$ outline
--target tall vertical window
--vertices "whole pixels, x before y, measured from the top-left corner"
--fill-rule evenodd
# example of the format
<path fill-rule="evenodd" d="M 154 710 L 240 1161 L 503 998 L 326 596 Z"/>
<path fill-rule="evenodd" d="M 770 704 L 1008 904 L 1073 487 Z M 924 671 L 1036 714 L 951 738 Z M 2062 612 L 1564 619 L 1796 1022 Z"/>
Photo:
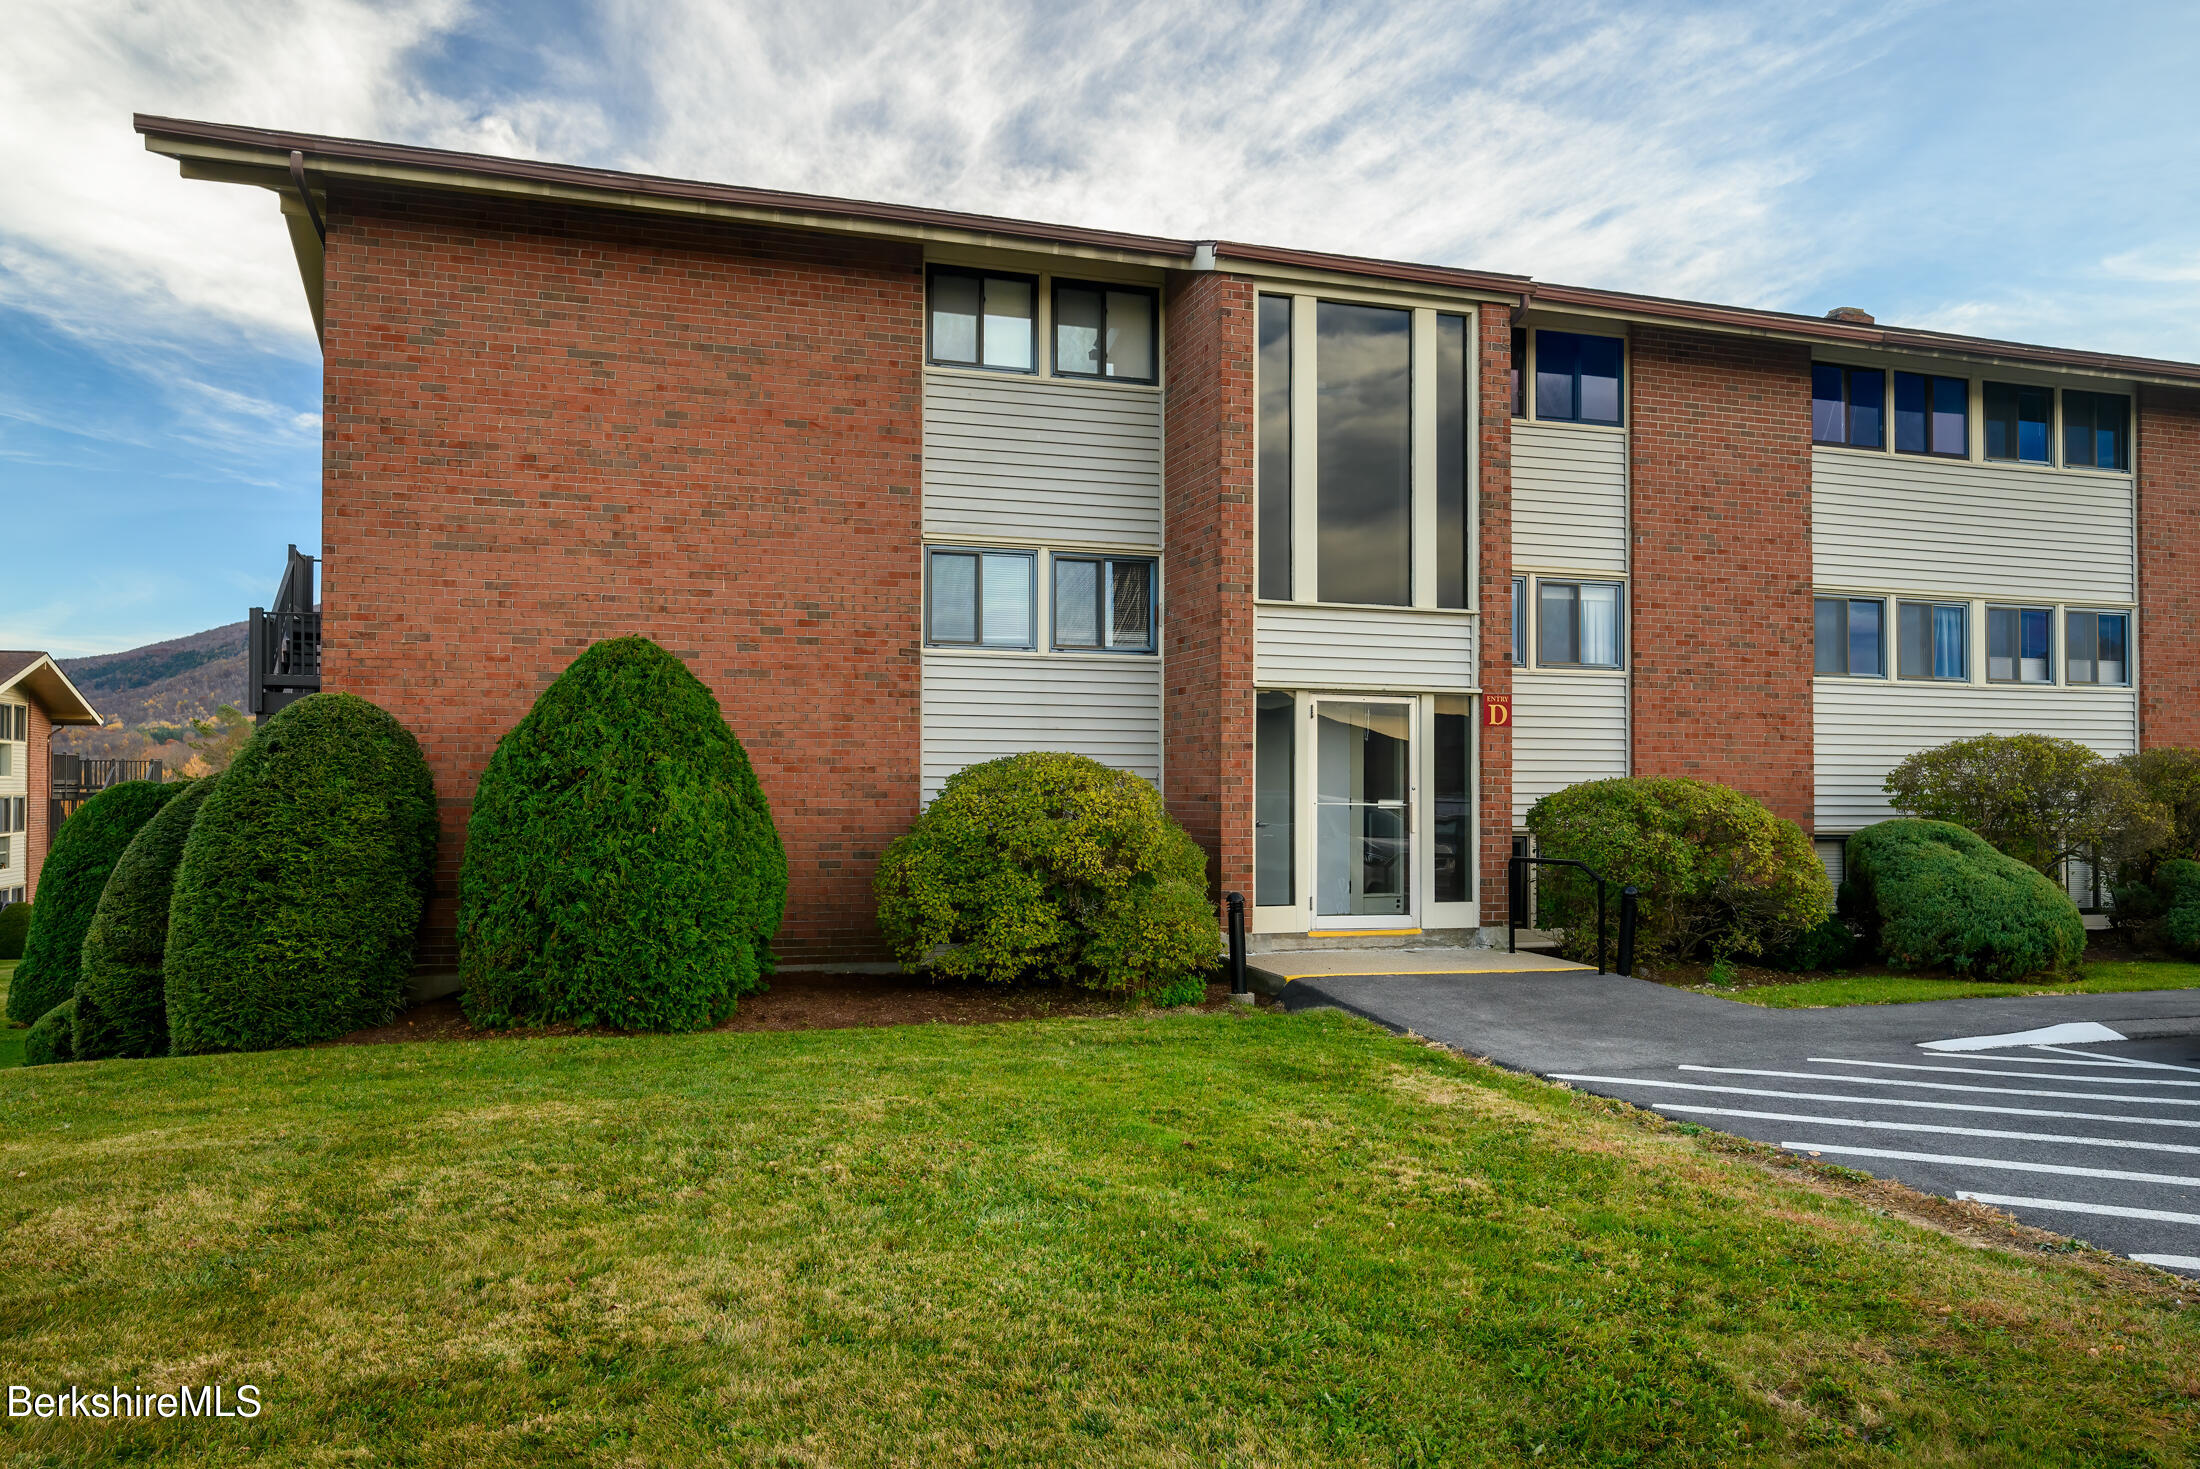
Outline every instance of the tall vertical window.
<path fill-rule="evenodd" d="M 928 596 L 928 640 L 934 644 L 1024 648 L 1033 646 L 1035 557 L 1031 553 L 964 550 L 935 550 L 929 553 Z"/>
<path fill-rule="evenodd" d="M 1291 411 L 1292 362 L 1291 331 L 1292 301 L 1286 297 L 1263 295 L 1258 300 L 1258 381 L 1257 482 L 1258 512 L 1258 596 L 1272 601 L 1292 598 L 1292 434 Z"/>
<path fill-rule="evenodd" d="M 1266 691 L 1256 695 L 1255 752 L 1255 847 L 1254 901 L 1257 906 L 1285 906 L 1295 904 L 1295 704 L 1291 693 Z"/>
<path fill-rule="evenodd" d="M 1139 382 L 1156 381 L 1156 293 L 1142 288 L 1059 282 L 1054 287 L 1055 372 L 1059 375 L 1100 377 Z"/>
<path fill-rule="evenodd" d="M 1894 446 L 1897 452 L 1962 458 L 1968 456 L 1968 383 L 1967 379 L 1898 372 L 1894 373 Z"/>
<path fill-rule="evenodd" d="M 935 266 L 929 274 L 930 361 L 938 364 L 980 367 L 1028 373 L 1035 372 L 1037 342 L 1036 281 L 1030 277 Z"/>
<path fill-rule="evenodd" d="M 1054 643 L 1057 648 L 1147 653 L 1154 651 L 1154 562 L 1146 559 L 1094 558 L 1057 555 L 1052 559 L 1054 598 Z"/>
<path fill-rule="evenodd" d="M 2043 387 L 1986 382 L 1983 386 L 1984 454 L 1988 460 L 2046 463 L 2050 460 L 2052 390 Z"/>
<path fill-rule="evenodd" d="M 2122 471 L 2128 468 L 2129 397 L 2122 395 L 2066 390 L 2063 395 L 2064 439 L 2064 466 Z"/>
<path fill-rule="evenodd" d="M 1470 554 L 1470 526 L 1468 500 L 1468 337 L 1466 317 L 1440 313 L 1435 319 L 1436 422 L 1435 426 L 1436 604 L 1447 609 L 1467 607 Z"/>
<path fill-rule="evenodd" d="M 1542 330 L 1536 333 L 1535 412 L 1537 419 L 1618 425 L 1621 421 L 1623 345 L 1621 339 Z"/>
<path fill-rule="evenodd" d="M 1316 305 L 1318 599 L 1324 602 L 1403 606 L 1411 603 L 1411 313 L 1405 310 L 1323 301 Z"/>
<path fill-rule="evenodd" d="M 1538 610 L 1537 664 L 1544 667 L 1616 668 L 1620 665 L 1621 601 L 1618 583 L 1572 582 L 1543 579 L 1537 583 Z"/>
<path fill-rule="evenodd" d="M 1967 605 L 1906 602 L 1898 603 L 1898 673 L 1901 678 L 1958 681 L 1968 679 Z"/>
<path fill-rule="evenodd" d="M 1433 757 L 1433 816 L 1434 870 L 1431 900 L 1441 903 L 1467 902 L 1471 899 L 1474 864 L 1471 700 L 1463 696 L 1438 696 L 1434 702 Z"/>
<path fill-rule="evenodd" d="M 1873 677 L 1884 677 L 1884 603 L 1876 599 L 1818 598 L 1815 603 L 1815 673 L 1822 674 Z"/>
<path fill-rule="evenodd" d="M 1518 668 L 1528 664 L 1528 637 L 1529 607 L 1526 578 L 1516 577 L 1512 579 L 1512 608 L 1511 663 Z"/>
<path fill-rule="evenodd" d="M 1512 416 L 1518 418 L 1525 417 L 1527 412 L 1528 334 L 1525 329 L 1515 328 L 1511 332 L 1510 359 L 1510 395 Z"/>
<path fill-rule="evenodd" d="M 2065 628 L 2067 682 L 2074 684 L 2097 685 L 2122 685 L 2128 682 L 2127 645 L 2128 615 L 2120 613 L 2073 611 L 2066 613 Z"/>
<path fill-rule="evenodd" d="M 1846 368 L 1832 363 L 1813 364 L 1813 440 L 1819 443 L 1874 449 L 1884 448 L 1885 374 L 1881 369 Z"/>
<path fill-rule="evenodd" d="M 2052 608 L 1987 607 L 1987 679 L 1992 682 L 2047 684 L 2053 683 Z"/>

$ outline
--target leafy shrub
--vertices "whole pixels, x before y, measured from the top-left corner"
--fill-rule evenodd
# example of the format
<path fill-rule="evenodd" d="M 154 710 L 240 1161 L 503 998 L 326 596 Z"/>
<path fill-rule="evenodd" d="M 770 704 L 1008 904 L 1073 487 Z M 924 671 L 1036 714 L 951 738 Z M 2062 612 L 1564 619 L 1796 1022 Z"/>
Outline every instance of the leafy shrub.
<path fill-rule="evenodd" d="M 1832 905 L 1832 887 L 1807 838 L 1795 823 L 1776 817 L 1758 801 L 1720 784 L 1688 778 L 1634 777 L 1580 783 L 1541 798 L 1526 817 L 1543 856 L 1581 861 L 1608 880 L 1613 924 L 1621 886 L 1638 887 L 1637 959 L 1643 965 L 1694 957 L 1754 957 L 1779 948 L 1819 923 Z M 1564 931 L 1565 951 L 1585 956 L 1595 950 L 1595 887 L 1570 869 L 1541 869 L 1539 922 Z"/>
<path fill-rule="evenodd" d="M 498 745 L 475 795 L 462 873 L 459 936 L 465 1012 L 479 1025 L 571 1022 L 640 1030 L 685 1030 L 711 1025 L 732 1012 L 739 997 L 760 987 L 785 904 L 786 860 L 766 799 L 743 748 L 709 690 L 674 656 L 643 637 L 598 642 L 573 662 Z"/>
<path fill-rule="evenodd" d="M 64 820 L 54 837 L 41 872 L 39 891 L 20 964 L 15 971 L 8 998 L 7 1017 L 20 1023 L 32 1023 L 73 994 L 78 980 L 82 945 L 108 877 L 137 833 L 184 786 L 137 780 L 115 785 L 95 795 Z"/>
<path fill-rule="evenodd" d="M 76 1059 L 73 1050 L 73 1032 L 76 1003 L 73 998 L 50 1008 L 40 1020 L 32 1026 L 25 1037 L 22 1065 L 29 1066 L 66 1062 Z"/>
<path fill-rule="evenodd" d="M 2038 973 L 2070 971 L 2087 943 L 2082 920 L 2069 895 L 2048 877 L 1996 849 L 1978 835 L 1952 823 L 1899 818 L 1867 828 L 1849 839 L 1847 870 L 1867 939 L 1887 962 L 1906 967 L 1947 968 L 1966 978 L 2015 979 Z"/>
<path fill-rule="evenodd" d="M 20 959 L 23 955 L 26 936 L 32 920 L 33 906 L 26 902 L 14 902 L 0 907 L 0 962 Z"/>
<path fill-rule="evenodd" d="M 433 869 L 438 822 L 431 776 L 416 739 L 388 713 L 356 695 L 319 692 L 289 705 L 266 722 L 205 797 L 186 839 L 170 905 L 164 979 L 171 1044 L 176 1054 L 300 1045 L 384 1022 L 400 1008 Z"/>
<path fill-rule="evenodd" d="M 909 832 L 885 849 L 875 880 L 881 928 L 904 963 L 956 978 L 1006 982 L 1034 975 L 1068 980 L 1168 1003 L 1187 1003 L 1218 956 L 1218 924 L 1205 888 L 1205 855 L 1167 813 L 1152 784 L 1079 755 L 1038 751 L 969 766 L 951 777 Z"/>
<path fill-rule="evenodd" d="M 2142 876 L 2152 877 L 2152 868 L 2163 860 L 2200 858 L 2200 748 L 2163 746 L 2120 757 L 2117 761 L 2139 789 L 2167 818 L 2167 835 L 2152 851 L 2133 851 L 2126 842 L 2124 856 L 2140 864 Z"/>
<path fill-rule="evenodd" d="M 1813 927 L 1804 931 L 1786 944 L 1768 952 L 1764 961 L 1766 967 L 1796 973 L 1820 972 L 1839 968 L 1850 961 L 1856 948 L 1856 937 L 1847 920 L 1836 914 L 1829 914 Z"/>
<path fill-rule="evenodd" d="M 219 778 L 211 777 L 190 782 L 133 838 L 109 878 L 84 941 L 76 996 L 74 1054 L 78 1059 L 165 1056 L 169 1043 L 163 970 L 171 894 L 186 840 L 200 808 Z"/>
<path fill-rule="evenodd" d="M 2159 861 L 2150 880 L 2142 876 L 2136 863 L 2114 888 L 2114 918 L 2118 926 L 2143 944 L 2162 945 L 2187 956 L 2200 956 L 2200 863 L 2183 857 Z"/>
<path fill-rule="evenodd" d="M 1884 786 L 1895 809 L 1919 818 L 1962 825 L 1996 848 L 2043 873 L 2052 874 L 2067 857 L 2095 855 L 2121 861 L 2157 848 L 2171 833 L 2171 816 L 2122 763 L 2105 759 L 2077 741 L 2041 735 L 1985 735 L 1953 741 L 1906 758 L 1887 775 Z"/>

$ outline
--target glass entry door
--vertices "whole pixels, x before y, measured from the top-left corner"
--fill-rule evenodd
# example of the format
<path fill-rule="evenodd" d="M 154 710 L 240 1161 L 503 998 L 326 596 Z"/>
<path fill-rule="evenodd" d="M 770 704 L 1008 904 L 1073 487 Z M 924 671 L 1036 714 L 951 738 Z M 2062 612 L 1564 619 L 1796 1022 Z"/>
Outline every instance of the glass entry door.
<path fill-rule="evenodd" d="M 1412 811 L 1414 798 L 1411 738 L 1414 705 L 1409 701 L 1323 700 L 1315 701 L 1315 878 L 1314 909 L 1317 919 L 1351 918 L 1355 927 L 1411 926 L 1414 916 Z"/>

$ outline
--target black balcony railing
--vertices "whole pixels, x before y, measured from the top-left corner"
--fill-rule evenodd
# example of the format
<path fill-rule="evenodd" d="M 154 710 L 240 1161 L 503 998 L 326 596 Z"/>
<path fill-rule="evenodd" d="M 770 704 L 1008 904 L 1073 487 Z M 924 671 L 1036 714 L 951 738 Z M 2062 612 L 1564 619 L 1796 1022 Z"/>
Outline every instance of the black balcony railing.
<path fill-rule="evenodd" d="M 85 758 L 58 752 L 51 756 L 52 779 L 50 792 L 52 829 L 56 829 L 85 802 L 112 786 L 135 780 L 162 781 L 166 772 L 161 761 Z"/>
<path fill-rule="evenodd" d="M 251 608 L 248 617 L 248 710 L 255 718 L 274 713 L 296 699 L 321 689 L 322 618 L 314 603 L 314 558 L 303 556 L 292 545 L 273 609 Z"/>

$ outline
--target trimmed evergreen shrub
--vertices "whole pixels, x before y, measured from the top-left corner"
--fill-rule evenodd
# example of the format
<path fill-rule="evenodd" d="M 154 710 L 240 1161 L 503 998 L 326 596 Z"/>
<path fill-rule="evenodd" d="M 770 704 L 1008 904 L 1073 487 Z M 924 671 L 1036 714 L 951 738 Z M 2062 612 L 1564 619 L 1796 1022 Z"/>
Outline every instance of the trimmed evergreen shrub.
<path fill-rule="evenodd" d="M 26 902 L 14 902 L 0 907 L 0 962 L 23 958 L 25 941 L 33 914 L 33 906 Z"/>
<path fill-rule="evenodd" d="M 715 698 L 679 659 L 646 638 L 630 637 L 597 643 L 573 662 L 497 746 L 474 798 L 461 879 L 460 963 L 466 1013 L 476 1024 L 594 1024 L 633 1030 L 690 1030 L 714 1024 L 732 1012 L 739 997 L 761 987 L 786 900 L 786 859 L 763 790 Z"/>
<path fill-rule="evenodd" d="M 76 1059 L 73 1050 L 73 1032 L 76 1003 L 73 998 L 50 1008 L 40 1020 L 32 1026 L 25 1037 L 22 1065 L 29 1066 L 66 1062 Z"/>
<path fill-rule="evenodd" d="M 1041 751 L 970 766 L 952 776 L 912 829 L 885 849 L 875 880 L 881 928 L 903 962 L 952 977 L 1002 982 L 1043 975 L 1178 1005 L 1194 999 L 1218 956 L 1218 923 L 1205 887 L 1205 855 L 1168 814 L 1152 784 L 1083 756 Z"/>
<path fill-rule="evenodd" d="M 2151 880 L 2143 875 L 2139 864 L 2133 864 L 2113 890 L 2114 922 L 2142 944 L 2161 945 L 2188 957 L 2200 956 L 2200 863 L 2186 858 L 2173 858 L 2156 863 Z"/>
<path fill-rule="evenodd" d="M 431 883 L 438 831 L 433 782 L 416 739 L 390 714 L 354 694 L 318 693 L 289 705 L 267 721 L 206 796 L 186 839 L 172 894 L 163 977 L 172 1050 L 177 1054 L 301 1045 L 385 1022 L 402 1006 L 417 931 Z"/>
<path fill-rule="evenodd" d="M 1809 973 L 1837 969 L 1850 961 L 1856 947 L 1856 937 L 1848 922 L 1837 914 L 1829 914 L 1818 924 L 1802 933 L 1788 943 L 1768 953 L 1764 961 L 1766 967 L 1796 973 Z"/>
<path fill-rule="evenodd" d="M 168 1053 L 169 1042 L 163 969 L 171 895 L 186 839 L 200 809 L 219 776 L 192 781 L 136 835 L 111 873 L 84 941 L 76 996 L 74 1054 L 79 1059 L 161 1056 Z"/>
<path fill-rule="evenodd" d="M 1879 823 L 1849 838 L 1847 868 L 1857 918 L 1863 923 L 1867 940 L 1890 963 L 1906 967 L 1948 969 L 1965 978 L 2016 979 L 2042 972 L 2068 972 L 2079 962 L 2087 939 L 2077 906 L 2058 884 L 2024 863 L 2001 852 L 1973 832 L 1951 823 L 1906 818 Z"/>
<path fill-rule="evenodd" d="M 7 1004 L 8 1019 L 31 1024 L 73 994 L 78 980 L 82 945 L 108 877 L 135 836 L 158 811 L 185 788 L 181 785 L 136 781 L 115 785 L 95 795 L 64 820 L 54 837 L 41 872 L 38 897 L 21 961 L 13 976 Z"/>
<path fill-rule="evenodd" d="M 1678 777 L 1634 777 L 1580 783 L 1545 796 L 1527 814 L 1542 857 L 1580 860 L 1608 880 L 1608 916 L 1615 943 L 1620 889 L 1631 883 L 1638 888 L 1637 963 L 1762 956 L 1819 925 L 1834 903 L 1830 880 L 1801 829 L 1745 794 L 1712 782 Z M 1565 952 L 1581 957 L 1593 956 L 1596 940 L 1596 888 L 1574 869 L 1538 870 L 1539 924 L 1563 931 Z"/>

